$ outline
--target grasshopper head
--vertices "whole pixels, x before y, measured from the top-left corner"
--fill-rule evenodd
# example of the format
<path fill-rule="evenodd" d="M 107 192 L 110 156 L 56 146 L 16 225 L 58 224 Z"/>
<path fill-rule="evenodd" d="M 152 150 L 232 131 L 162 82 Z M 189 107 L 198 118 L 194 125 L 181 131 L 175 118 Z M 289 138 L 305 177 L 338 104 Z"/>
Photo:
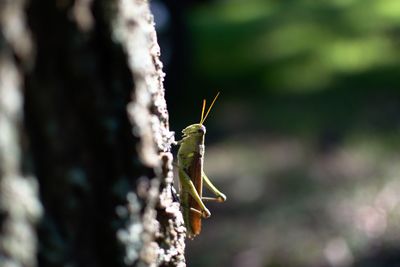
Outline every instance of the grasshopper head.
<path fill-rule="evenodd" d="M 204 136 L 206 132 L 206 128 L 204 125 L 200 124 L 194 124 L 190 125 L 182 130 L 183 136 Z"/>

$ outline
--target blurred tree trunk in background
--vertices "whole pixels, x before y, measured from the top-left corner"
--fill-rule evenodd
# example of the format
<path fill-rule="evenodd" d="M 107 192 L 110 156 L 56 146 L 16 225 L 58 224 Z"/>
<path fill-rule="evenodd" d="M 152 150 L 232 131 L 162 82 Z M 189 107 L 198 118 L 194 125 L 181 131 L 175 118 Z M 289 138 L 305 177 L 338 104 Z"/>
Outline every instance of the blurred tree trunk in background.
<path fill-rule="evenodd" d="M 120 0 L 57 0 L 5 0 L 0 2 L 0 224 L 0 266 L 184 266 L 184 227 L 178 203 L 173 201 L 172 176 L 172 156 L 169 149 L 174 135 L 169 131 L 168 114 L 164 97 L 162 64 L 159 60 L 159 51 L 151 15 L 146 1 Z"/>

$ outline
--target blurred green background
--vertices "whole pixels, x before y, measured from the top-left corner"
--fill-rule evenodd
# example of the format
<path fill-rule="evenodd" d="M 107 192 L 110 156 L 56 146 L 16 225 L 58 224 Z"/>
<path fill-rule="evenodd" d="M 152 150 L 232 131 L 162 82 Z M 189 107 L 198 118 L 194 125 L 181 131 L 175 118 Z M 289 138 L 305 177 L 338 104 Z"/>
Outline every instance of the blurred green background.
<path fill-rule="evenodd" d="M 203 222 L 203 233 L 192 241 L 187 242 L 187 259 L 189 267 L 206 266 L 291 267 L 308 266 L 312 267 L 327 266 L 339 267 L 354 266 L 383 267 L 400 266 L 400 134 L 400 0 L 334 0 L 322 1 L 300 0 L 232 0 L 228 1 L 152 1 L 166 74 L 166 91 L 172 129 L 179 140 L 181 128 L 199 121 L 202 98 L 212 99 L 218 90 L 222 93 L 206 122 L 207 128 L 205 170 L 219 188 L 227 194 L 228 202 L 220 204 L 208 204 L 213 216 Z"/>

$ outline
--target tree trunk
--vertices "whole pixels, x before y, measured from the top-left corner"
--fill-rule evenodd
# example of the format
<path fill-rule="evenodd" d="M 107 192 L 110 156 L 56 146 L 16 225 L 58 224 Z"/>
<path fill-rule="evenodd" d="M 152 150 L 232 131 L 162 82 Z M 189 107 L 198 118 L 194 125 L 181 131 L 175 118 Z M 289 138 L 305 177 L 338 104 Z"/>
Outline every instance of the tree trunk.
<path fill-rule="evenodd" d="M 169 132 L 168 113 L 164 96 L 162 64 L 159 59 L 159 51 L 151 13 L 147 1 L 133 0 L 52 0 L 5 0 L 0 2 L 0 250 L 0 266 L 170 266 L 185 266 L 184 252 L 185 230 L 178 203 L 174 199 L 171 145 L 174 139 L 173 132 Z"/>

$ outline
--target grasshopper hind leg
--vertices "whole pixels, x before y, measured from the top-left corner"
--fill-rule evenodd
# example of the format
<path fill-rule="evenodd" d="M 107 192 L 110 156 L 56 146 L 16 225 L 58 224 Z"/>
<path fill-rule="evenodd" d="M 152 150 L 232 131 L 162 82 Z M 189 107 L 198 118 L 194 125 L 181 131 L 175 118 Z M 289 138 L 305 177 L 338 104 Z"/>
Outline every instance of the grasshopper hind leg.
<path fill-rule="evenodd" d="M 212 183 L 203 171 L 203 180 L 206 186 L 216 197 L 203 197 L 202 200 L 207 201 L 211 201 L 222 202 L 226 201 L 226 195 L 219 191 Z"/>
<path fill-rule="evenodd" d="M 207 209 L 198 193 L 197 192 L 195 187 L 193 183 L 188 175 L 184 170 L 180 169 L 180 177 L 182 177 L 185 179 L 180 181 L 183 183 L 184 183 L 187 188 L 188 192 L 193 199 L 197 202 L 201 209 L 201 211 L 199 211 L 201 214 L 203 218 L 207 218 L 211 216 L 211 214 L 209 210 Z"/>

